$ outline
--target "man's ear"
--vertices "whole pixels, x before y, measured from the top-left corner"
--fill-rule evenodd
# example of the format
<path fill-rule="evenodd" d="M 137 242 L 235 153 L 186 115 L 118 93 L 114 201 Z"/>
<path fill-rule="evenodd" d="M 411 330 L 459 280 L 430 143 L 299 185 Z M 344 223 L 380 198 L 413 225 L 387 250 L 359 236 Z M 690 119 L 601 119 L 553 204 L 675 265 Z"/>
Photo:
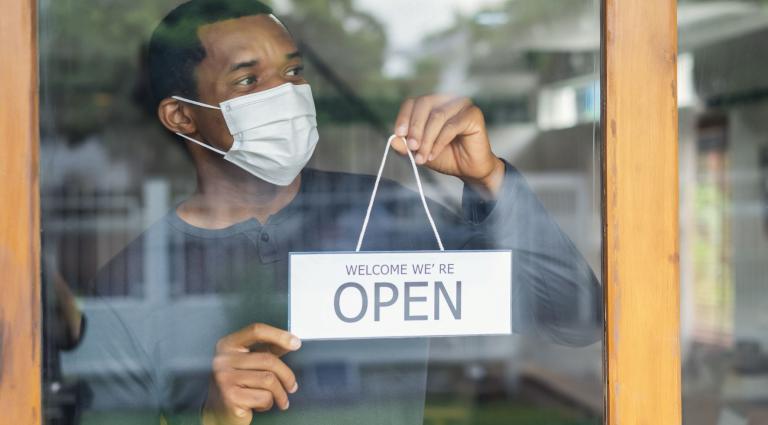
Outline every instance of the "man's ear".
<path fill-rule="evenodd" d="M 194 117 L 190 114 L 190 110 L 180 101 L 169 97 L 162 100 L 158 107 L 158 118 L 165 127 L 172 132 L 186 135 L 195 133 L 197 131 Z"/>

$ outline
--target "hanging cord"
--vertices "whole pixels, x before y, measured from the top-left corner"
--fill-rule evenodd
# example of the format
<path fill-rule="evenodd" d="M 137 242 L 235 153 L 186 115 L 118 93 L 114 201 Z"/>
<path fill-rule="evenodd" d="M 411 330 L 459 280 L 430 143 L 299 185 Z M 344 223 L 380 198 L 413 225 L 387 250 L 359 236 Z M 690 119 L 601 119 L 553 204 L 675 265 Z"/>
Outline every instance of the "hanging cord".
<path fill-rule="evenodd" d="M 387 158 L 393 140 L 399 136 L 391 135 L 388 140 L 375 182 L 372 194 L 369 203 L 361 231 L 358 240 L 355 252 L 360 251 L 369 221 L 370 216 Z M 445 251 L 442 241 L 440 237 L 433 219 L 430 213 L 425 197 L 423 188 L 414 157 L 408 146 L 404 137 L 399 137 L 405 146 L 416 181 L 421 201 L 439 247 L 440 251 Z"/>

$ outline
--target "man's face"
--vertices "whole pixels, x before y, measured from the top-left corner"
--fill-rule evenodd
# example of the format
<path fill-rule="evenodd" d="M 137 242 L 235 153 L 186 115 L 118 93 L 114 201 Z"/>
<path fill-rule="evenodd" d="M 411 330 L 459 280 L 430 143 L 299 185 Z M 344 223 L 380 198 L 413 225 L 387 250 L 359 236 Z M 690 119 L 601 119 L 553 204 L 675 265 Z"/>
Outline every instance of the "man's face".
<path fill-rule="evenodd" d="M 283 26 L 269 15 L 257 15 L 219 22 L 201 27 L 197 33 L 206 52 L 206 56 L 196 69 L 197 88 L 200 101 L 214 105 L 233 98 L 269 89 L 286 83 L 305 84 L 302 59 L 292 38 Z M 228 151 L 233 143 L 222 114 L 218 111 L 204 108 L 193 108 L 198 131 L 202 138 L 221 150 Z"/>

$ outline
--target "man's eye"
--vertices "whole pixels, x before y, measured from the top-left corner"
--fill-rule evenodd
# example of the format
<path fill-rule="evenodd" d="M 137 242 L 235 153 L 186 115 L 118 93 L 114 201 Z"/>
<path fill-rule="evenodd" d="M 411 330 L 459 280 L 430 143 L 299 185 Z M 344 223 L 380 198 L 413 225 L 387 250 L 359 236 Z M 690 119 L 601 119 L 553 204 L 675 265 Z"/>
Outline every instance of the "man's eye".
<path fill-rule="evenodd" d="M 252 76 L 250 76 L 238 81 L 236 84 L 242 86 L 247 86 L 255 83 L 256 82 L 256 78 Z"/>
<path fill-rule="evenodd" d="M 290 76 L 297 77 L 295 76 L 300 76 L 303 72 L 304 68 L 302 67 L 296 67 L 291 69 L 286 73 Z"/>

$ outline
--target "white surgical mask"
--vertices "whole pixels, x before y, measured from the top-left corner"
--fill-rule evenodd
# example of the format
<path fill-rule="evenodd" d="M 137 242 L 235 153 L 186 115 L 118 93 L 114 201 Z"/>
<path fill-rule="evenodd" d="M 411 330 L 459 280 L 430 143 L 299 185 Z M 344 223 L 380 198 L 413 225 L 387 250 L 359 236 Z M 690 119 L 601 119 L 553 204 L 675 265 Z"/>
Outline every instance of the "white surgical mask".
<path fill-rule="evenodd" d="M 223 102 L 218 107 L 176 96 L 174 99 L 204 107 L 221 110 L 234 141 L 229 151 L 225 152 L 180 133 L 175 134 L 220 154 L 226 159 L 259 178 L 276 185 L 287 186 L 292 182 L 311 158 L 319 138 L 317 130 L 316 112 L 310 86 L 306 84 L 297 85 L 287 83 L 270 89 L 246 95 Z"/>

